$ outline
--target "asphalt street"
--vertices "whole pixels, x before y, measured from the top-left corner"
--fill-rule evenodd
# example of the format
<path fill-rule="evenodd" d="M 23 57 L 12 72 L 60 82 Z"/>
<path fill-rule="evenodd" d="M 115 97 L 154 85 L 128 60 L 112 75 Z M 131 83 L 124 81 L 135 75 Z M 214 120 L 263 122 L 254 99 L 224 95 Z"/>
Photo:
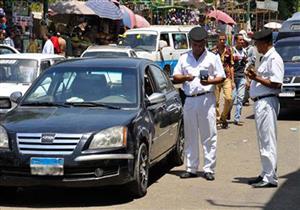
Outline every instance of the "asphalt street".
<path fill-rule="evenodd" d="M 137 210 L 167 210 L 226 209 L 266 209 L 291 210 L 300 208 L 300 112 L 286 111 L 280 115 L 278 123 L 278 166 L 279 184 L 278 188 L 260 189 L 254 189 L 246 183 L 249 179 L 257 176 L 260 171 L 260 160 L 258 152 L 252 105 L 243 108 L 243 126 L 237 126 L 231 123 L 229 128 L 225 130 L 218 130 L 218 148 L 217 157 L 216 180 L 212 182 L 206 181 L 202 176 L 202 153 L 201 149 L 201 164 L 199 168 L 199 177 L 183 180 L 178 177 L 184 170 L 184 166 L 174 168 L 164 161 L 152 168 L 150 172 L 150 184 L 146 197 L 135 199 L 128 195 L 127 191 L 120 187 L 110 187 L 98 189 L 72 189 L 50 188 L 21 188 L 16 192 L 9 192 L 1 189 L 0 202 L 0 209 L 74 209 Z"/>

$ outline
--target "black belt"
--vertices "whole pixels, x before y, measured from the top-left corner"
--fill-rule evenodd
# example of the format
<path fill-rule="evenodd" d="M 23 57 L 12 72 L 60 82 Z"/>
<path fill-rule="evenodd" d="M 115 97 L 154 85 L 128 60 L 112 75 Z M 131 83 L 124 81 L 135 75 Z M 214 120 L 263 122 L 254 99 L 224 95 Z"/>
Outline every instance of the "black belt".
<path fill-rule="evenodd" d="M 251 99 L 255 102 L 261 99 L 269 97 L 275 97 L 278 95 L 274 94 L 269 94 L 267 95 L 259 96 L 252 98 Z"/>
<path fill-rule="evenodd" d="M 203 93 L 198 93 L 191 95 L 186 95 L 186 97 L 196 97 L 210 93 L 212 92 L 201 92 Z"/>

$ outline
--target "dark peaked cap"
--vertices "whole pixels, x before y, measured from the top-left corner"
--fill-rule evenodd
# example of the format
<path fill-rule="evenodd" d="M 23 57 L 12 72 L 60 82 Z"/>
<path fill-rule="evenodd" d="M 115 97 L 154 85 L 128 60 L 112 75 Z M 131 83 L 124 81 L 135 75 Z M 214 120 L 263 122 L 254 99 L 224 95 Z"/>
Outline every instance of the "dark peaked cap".
<path fill-rule="evenodd" d="M 197 27 L 199 26 L 192 28 L 189 33 L 188 35 L 191 40 L 196 41 L 202 41 L 202 40 L 207 38 L 208 37 L 208 33 L 207 32 L 203 27 Z"/>
<path fill-rule="evenodd" d="M 263 29 L 263 30 L 255 32 L 252 38 L 255 40 L 267 40 L 272 39 L 272 30 L 270 29 Z"/>

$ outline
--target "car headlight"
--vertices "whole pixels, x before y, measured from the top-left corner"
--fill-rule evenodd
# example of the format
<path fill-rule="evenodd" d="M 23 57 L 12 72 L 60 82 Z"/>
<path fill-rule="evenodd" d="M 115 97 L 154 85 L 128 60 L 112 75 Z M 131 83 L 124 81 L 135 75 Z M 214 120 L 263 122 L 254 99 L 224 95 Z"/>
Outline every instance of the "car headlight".
<path fill-rule="evenodd" d="M 0 127 L 0 149 L 8 149 L 8 136 L 6 131 L 5 128 L 4 129 L 1 125 Z"/>
<path fill-rule="evenodd" d="M 97 149 L 108 148 L 121 147 L 126 146 L 127 136 L 127 128 L 122 126 L 118 126 L 110 128 L 101 131 L 94 135 L 94 136 L 89 146 L 89 149 Z"/>

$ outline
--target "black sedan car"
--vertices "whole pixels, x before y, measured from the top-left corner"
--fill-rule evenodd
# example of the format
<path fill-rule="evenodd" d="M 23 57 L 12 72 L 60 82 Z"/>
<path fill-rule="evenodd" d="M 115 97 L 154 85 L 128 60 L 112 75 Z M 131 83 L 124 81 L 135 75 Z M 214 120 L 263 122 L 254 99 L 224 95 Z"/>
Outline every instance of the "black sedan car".
<path fill-rule="evenodd" d="M 300 34 L 299 36 L 283 38 L 276 42 L 275 47 L 278 52 L 281 56 L 284 62 L 284 67 L 285 71 L 284 74 L 284 78 L 282 87 L 282 91 L 279 95 L 279 99 L 281 108 L 299 109 L 300 103 L 300 48 L 299 44 L 300 40 Z"/>
<path fill-rule="evenodd" d="M 166 74 L 154 63 L 147 60 L 130 58 L 118 59 L 79 59 L 66 61 L 48 69 L 37 79 L 22 98 L 19 92 L 12 93 L 11 99 L 19 105 L 7 114 L 4 119 L 0 121 L 0 186 L 51 186 L 84 187 L 126 184 L 132 193 L 139 197 L 146 194 L 148 182 L 148 171 L 150 166 L 167 156 L 173 163 L 178 165 L 183 163 L 183 149 L 184 143 L 182 113 L 182 107 L 179 95 Z"/>

